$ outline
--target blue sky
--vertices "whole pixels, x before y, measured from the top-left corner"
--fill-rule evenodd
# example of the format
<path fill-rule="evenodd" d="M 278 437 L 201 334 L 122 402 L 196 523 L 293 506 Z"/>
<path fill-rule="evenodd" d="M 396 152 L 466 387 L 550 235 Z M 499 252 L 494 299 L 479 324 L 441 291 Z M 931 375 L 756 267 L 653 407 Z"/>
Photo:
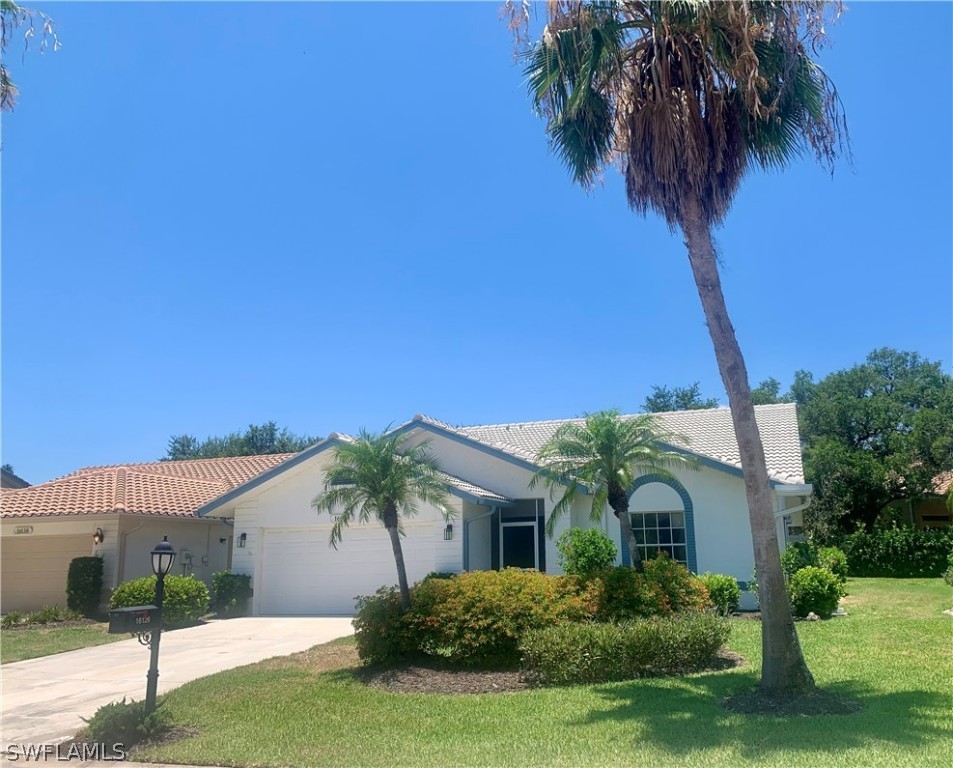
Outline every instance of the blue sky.
<path fill-rule="evenodd" d="M 23 93 L 17 110 L 2 119 L 2 459 L 35 484 L 88 465 L 156 460 L 172 434 L 217 435 L 269 420 L 306 434 L 381 428 L 421 412 L 458 424 L 558 418 L 612 406 L 635 412 L 653 384 L 683 385 L 699 380 L 703 393 L 725 399 L 682 242 L 656 217 L 641 219 L 627 210 L 618 177 L 590 194 L 574 186 L 547 146 L 542 122 L 532 114 L 497 4 L 37 4 L 57 21 L 63 48 L 56 54 L 14 51 L 8 60 Z M 819 376 L 850 366 L 881 345 L 916 351 L 950 369 L 953 341 L 951 5 L 855 3 L 833 30 L 834 45 L 820 59 L 840 89 L 847 110 L 855 160 L 830 175 L 807 159 L 784 172 L 749 176 L 718 236 L 726 296 L 753 383 L 772 375 L 787 385 L 798 368 Z"/>

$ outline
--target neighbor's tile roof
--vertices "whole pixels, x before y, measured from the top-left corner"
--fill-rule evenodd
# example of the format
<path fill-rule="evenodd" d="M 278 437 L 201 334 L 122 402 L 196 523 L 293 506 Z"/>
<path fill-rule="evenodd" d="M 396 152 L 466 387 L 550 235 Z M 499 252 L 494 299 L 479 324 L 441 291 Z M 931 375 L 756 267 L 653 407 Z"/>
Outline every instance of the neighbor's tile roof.
<path fill-rule="evenodd" d="M 933 480 L 933 492 L 938 495 L 944 495 L 950 491 L 953 486 L 953 471 L 948 471 L 937 475 Z"/>
<path fill-rule="evenodd" d="M 739 451 L 728 408 L 657 413 L 662 430 L 682 436 L 687 440 L 675 442 L 676 446 L 736 468 L 741 468 Z M 764 446 L 769 475 L 778 482 L 793 484 L 804 484 L 804 477 L 795 404 L 755 406 L 756 418 Z M 423 421 L 431 423 L 515 456 L 535 463 L 539 448 L 550 439 L 560 426 L 570 421 L 582 423 L 583 419 L 571 419 L 460 427 L 453 427 L 426 417 L 417 417 Z"/>
<path fill-rule="evenodd" d="M 286 460 L 295 454 L 283 453 L 266 455 L 89 467 L 49 482 L 20 489 L 2 489 L 0 500 L 0 513 L 3 517 L 75 515 L 120 512 L 153 515 L 192 516 L 196 509 Z"/>

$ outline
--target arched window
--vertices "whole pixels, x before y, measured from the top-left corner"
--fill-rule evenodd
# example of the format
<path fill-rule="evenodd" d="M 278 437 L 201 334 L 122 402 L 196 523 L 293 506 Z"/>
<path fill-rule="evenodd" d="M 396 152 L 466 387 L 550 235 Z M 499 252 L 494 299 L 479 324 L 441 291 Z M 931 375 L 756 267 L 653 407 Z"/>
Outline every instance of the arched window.
<path fill-rule="evenodd" d="M 677 480 L 658 475 L 647 475 L 637 479 L 630 494 L 629 514 L 642 559 L 650 559 L 663 552 L 693 571 L 697 569 L 693 521 L 693 507 L 691 499 L 685 489 Z M 626 565 L 630 564 L 627 547 L 622 546 L 623 560 Z"/>

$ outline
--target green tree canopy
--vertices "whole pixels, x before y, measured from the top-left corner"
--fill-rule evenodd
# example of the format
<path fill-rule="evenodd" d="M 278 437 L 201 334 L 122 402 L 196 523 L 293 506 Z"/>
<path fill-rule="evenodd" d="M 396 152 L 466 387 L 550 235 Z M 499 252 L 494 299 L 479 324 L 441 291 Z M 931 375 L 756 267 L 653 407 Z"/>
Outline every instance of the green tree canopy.
<path fill-rule="evenodd" d="M 643 400 L 642 410 L 647 413 L 653 413 L 714 408 L 719 406 L 718 400 L 714 398 L 702 398 L 700 391 L 700 383 L 696 381 L 688 387 L 682 387 L 652 386 L 652 393 Z"/>
<path fill-rule="evenodd" d="M 286 428 L 278 428 L 274 420 L 260 425 L 251 424 L 244 432 L 234 432 L 222 437 L 209 437 L 200 442 L 195 436 L 188 434 L 175 435 L 170 438 L 166 454 L 161 460 L 166 461 L 297 452 L 319 441 L 320 438 L 292 433 Z"/>
<path fill-rule="evenodd" d="M 812 516 L 821 523 L 849 530 L 859 526 L 871 528 L 885 504 L 899 497 L 921 497 L 932 490 L 933 479 L 942 471 L 953 469 L 953 378 L 942 371 L 941 363 L 925 360 L 916 353 L 883 348 L 871 352 L 863 363 L 831 374 L 814 385 L 808 401 L 801 410 L 802 439 L 806 441 L 805 464 L 807 478 L 815 487 Z"/>

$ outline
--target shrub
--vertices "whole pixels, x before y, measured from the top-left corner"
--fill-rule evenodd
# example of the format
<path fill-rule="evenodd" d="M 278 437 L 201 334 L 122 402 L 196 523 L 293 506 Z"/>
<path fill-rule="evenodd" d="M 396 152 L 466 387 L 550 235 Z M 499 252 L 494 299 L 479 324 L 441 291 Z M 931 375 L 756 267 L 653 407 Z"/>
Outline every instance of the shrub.
<path fill-rule="evenodd" d="M 730 629 L 728 621 L 710 614 L 685 614 L 671 617 L 657 617 L 618 624 L 562 624 L 529 632 L 524 637 L 522 647 L 524 671 L 530 679 L 545 685 L 586 684 L 625 680 L 645 676 L 675 674 L 691 671 L 711 662 L 728 637 Z"/>
<path fill-rule="evenodd" d="M 127 703 L 125 698 L 120 702 L 114 702 L 100 707 L 91 718 L 83 720 L 87 723 L 87 740 L 92 743 L 107 744 L 122 744 L 124 748 L 128 749 L 138 743 L 158 737 L 171 729 L 171 716 L 159 707 L 147 716 L 144 701 L 132 701 Z"/>
<path fill-rule="evenodd" d="M 213 596 L 212 605 L 219 614 L 239 616 L 247 613 L 249 602 L 252 596 L 251 577 L 246 574 L 239 574 L 226 571 L 221 571 L 213 574 L 212 581 L 212 590 Z"/>
<path fill-rule="evenodd" d="M 103 559 L 95 556 L 74 558 L 70 563 L 67 576 L 67 605 L 71 609 L 89 617 L 97 615 L 102 594 L 103 580 Z"/>
<path fill-rule="evenodd" d="M 210 599 L 206 585 L 192 576 L 178 576 L 170 575 L 165 577 L 165 588 L 162 612 L 162 623 L 164 628 L 180 626 L 197 621 L 208 611 Z M 156 576 L 152 575 L 126 582 L 118 586 L 110 598 L 110 608 L 119 608 L 155 604 Z"/>
<path fill-rule="evenodd" d="M 586 529 L 570 528 L 563 533 L 556 542 L 559 564 L 567 575 L 585 576 L 590 573 L 609 568 L 615 564 L 617 556 L 617 549 L 615 545 L 603 531 L 597 528 Z"/>
<path fill-rule="evenodd" d="M 358 596 L 356 603 L 357 611 L 353 622 L 359 659 L 366 664 L 377 664 L 394 662 L 416 651 L 416 643 L 408 628 L 401 606 L 400 591 L 395 587 L 382 587 L 372 596 Z"/>
<path fill-rule="evenodd" d="M 944 580 L 948 585 L 953 586 L 953 551 L 951 551 L 948 557 L 948 567 L 943 575 Z"/>
<path fill-rule="evenodd" d="M 840 549 L 836 547 L 822 547 L 817 550 L 817 565 L 831 571 L 840 580 L 842 584 L 846 583 L 849 571 L 847 558 L 844 552 Z"/>
<path fill-rule="evenodd" d="M 806 567 L 819 565 L 817 548 L 810 542 L 796 542 L 788 544 L 781 554 L 781 566 L 786 580 L 790 579 L 796 572 Z"/>
<path fill-rule="evenodd" d="M 911 527 L 878 528 L 870 532 L 858 531 L 843 538 L 837 543 L 847 557 L 850 576 L 859 577 L 940 577 L 947 566 L 947 556 L 953 545 L 953 528 L 936 529 L 919 531 Z"/>
<path fill-rule="evenodd" d="M 528 630 L 567 621 L 579 621 L 588 618 L 588 611 L 575 579 L 512 568 L 499 571 L 478 571 L 462 574 L 450 579 L 434 579 L 417 584 L 412 593 L 411 610 L 403 619 L 419 650 L 428 654 L 442 656 L 455 663 L 470 665 L 516 665 L 519 660 L 519 642 Z"/>
<path fill-rule="evenodd" d="M 794 574 L 788 582 L 788 591 L 794 616 L 803 617 L 812 612 L 823 618 L 828 618 L 837 610 L 839 599 L 844 595 L 843 586 L 839 578 L 826 569 L 814 566 L 807 566 Z"/>
<path fill-rule="evenodd" d="M 686 567 L 662 553 L 657 557 L 645 562 L 645 575 L 649 582 L 657 585 L 666 599 L 669 610 L 674 612 L 693 611 L 702 611 L 712 606 L 708 592 L 701 580 Z"/>
<path fill-rule="evenodd" d="M 741 596 L 741 589 L 736 579 L 727 575 L 706 573 L 699 578 L 708 591 L 712 602 L 719 614 L 726 616 L 737 610 L 740 604 Z"/>
<path fill-rule="evenodd" d="M 616 622 L 665 614 L 671 611 L 665 595 L 660 587 L 645 576 L 628 567 L 615 567 L 591 574 L 586 581 L 583 593 L 591 615 L 597 622 Z"/>
<path fill-rule="evenodd" d="M 0 619 L 0 628 L 7 629 L 25 624 L 28 614 L 16 611 L 10 611 L 2 616 Z"/>

